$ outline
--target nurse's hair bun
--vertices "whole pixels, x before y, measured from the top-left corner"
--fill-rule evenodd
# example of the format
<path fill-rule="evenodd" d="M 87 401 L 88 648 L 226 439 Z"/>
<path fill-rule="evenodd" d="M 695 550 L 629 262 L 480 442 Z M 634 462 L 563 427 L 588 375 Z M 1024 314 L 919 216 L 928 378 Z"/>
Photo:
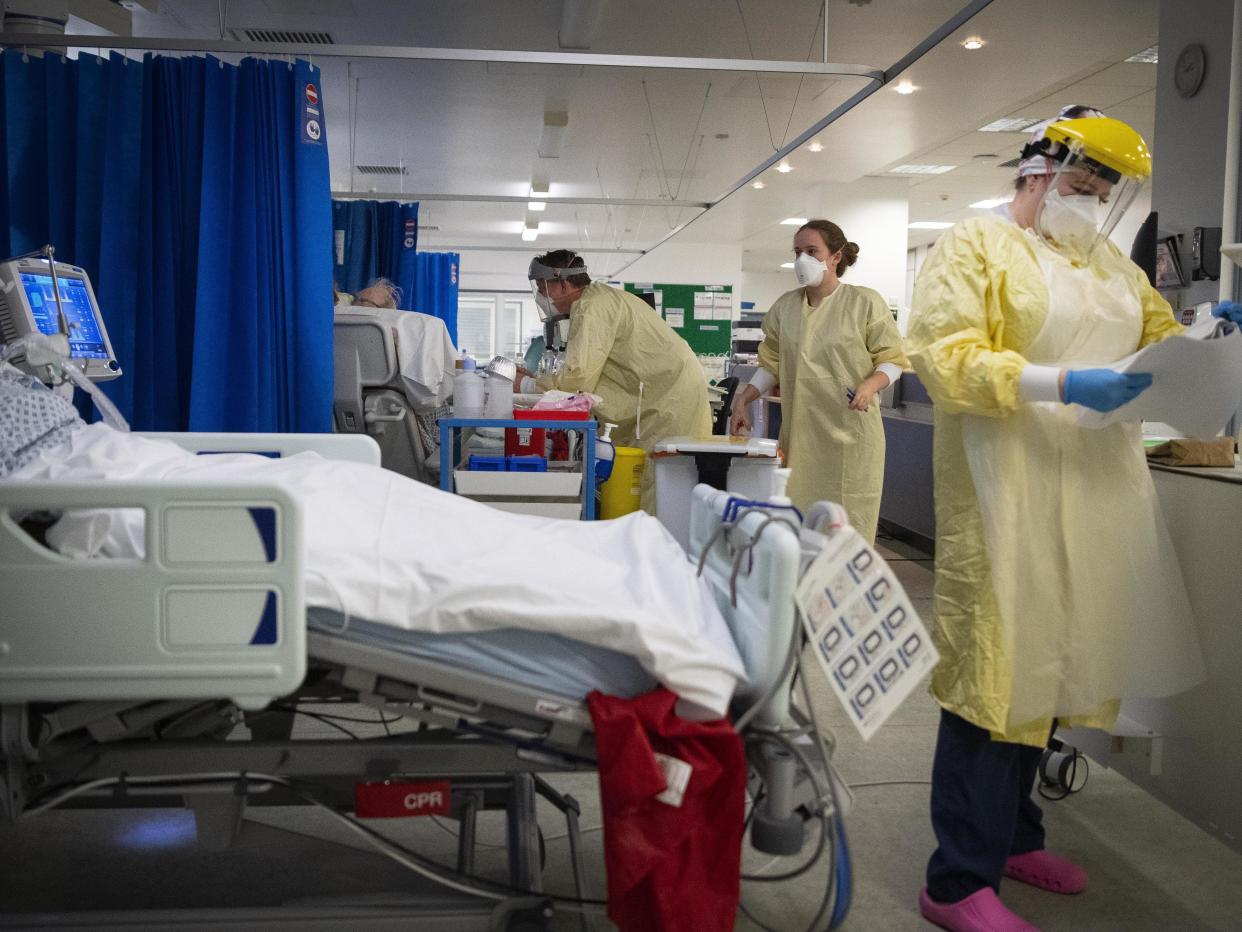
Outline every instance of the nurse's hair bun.
<path fill-rule="evenodd" d="M 839 263 L 837 271 L 838 276 L 842 274 L 845 268 L 852 266 L 856 263 L 859 253 L 859 246 L 855 243 L 851 241 L 847 241 L 842 248 L 842 261 Z"/>

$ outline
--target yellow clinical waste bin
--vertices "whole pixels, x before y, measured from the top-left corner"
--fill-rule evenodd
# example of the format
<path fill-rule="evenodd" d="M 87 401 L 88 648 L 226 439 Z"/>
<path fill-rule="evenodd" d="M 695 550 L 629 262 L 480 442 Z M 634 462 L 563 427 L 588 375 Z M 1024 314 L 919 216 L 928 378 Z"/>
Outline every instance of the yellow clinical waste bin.
<path fill-rule="evenodd" d="M 640 506 L 643 471 L 645 467 L 645 454 L 643 449 L 617 446 L 615 450 L 613 470 L 608 480 L 601 485 L 599 516 L 602 519 L 612 519 L 639 510 Z"/>

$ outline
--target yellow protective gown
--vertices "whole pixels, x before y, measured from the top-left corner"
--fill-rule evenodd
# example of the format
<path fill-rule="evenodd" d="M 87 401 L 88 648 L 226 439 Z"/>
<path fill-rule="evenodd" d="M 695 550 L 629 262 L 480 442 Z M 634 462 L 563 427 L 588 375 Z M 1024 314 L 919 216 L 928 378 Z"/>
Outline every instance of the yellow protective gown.
<path fill-rule="evenodd" d="M 538 379 L 539 388 L 591 392 L 604 399 L 594 411 L 598 421 L 618 424 L 612 436 L 618 446 L 639 447 L 649 454 L 658 441 L 679 436 L 711 436 L 712 424 L 706 377 L 692 349 L 650 306 L 636 296 L 595 281 L 586 287 L 571 309 L 567 347 L 560 372 Z M 654 472 L 649 459 L 643 472 L 642 509 L 655 514 Z M 639 416 L 641 383 L 641 422 Z"/>
<path fill-rule="evenodd" d="M 765 336 L 759 348 L 759 365 L 778 378 L 783 410 L 780 444 L 791 472 L 786 494 L 803 511 L 819 499 L 837 502 L 845 508 L 854 527 L 871 542 L 875 538 L 883 482 L 885 441 L 879 406 L 874 402 L 866 413 L 849 409 L 846 393 L 872 374 L 881 362 L 909 368 L 895 322 L 885 300 L 874 290 L 842 283 L 813 309 L 801 288 L 782 294 L 765 316 L 762 326 Z"/>
<path fill-rule="evenodd" d="M 994 739 L 1042 747 L 1052 726 L 1050 717 L 1010 723 L 1009 716 L 1015 678 L 1013 626 L 1022 625 L 1028 643 L 1041 637 L 1039 605 L 1015 610 L 1016 618 L 1001 620 L 982 512 L 963 435 L 979 436 L 978 426 L 990 419 L 1015 419 L 1018 427 L 1036 412 L 1024 412 L 1018 378 L 1029 361 L 1023 354 L 1036 342 L 1055 345 L 1062 327 L 1041 333 L 1050 310 L 1049 285 L 1060 261 L 1062 274 L 1093 276 L 1113 293 L 1122 288 L 1135 310 L 1130 352 L 1182 331 L 1167 303 L 1150 285 L 1143 273 L 1107 240 L 1093 251 L 1089 262 L 1072 266 L 1014 223 L 997 216 L 967 220 L 943 235 L 927 258 L 916 283 L 907 347 L 914 367 L 935 403 L 934 465 L 937 532 L 934 638 L 942 658 L 932 677 L 932 693 L 942 707 L 991 732 Z M 1041 469 L 1073 490 L 1076 476 L 1085 476 L 1090 467 L 1067 460 L 1058 467 L 1061 446 L 1070 457 L 1083 442 L 1099 443 L 1093 438 L 1075 438 L 1071 411 L 1051 402 L 1041 416 L 1053 427 L 1029 435 L 1044 438 L 1043 448 L 1026 450 L 1032 476 Z M 1088 540 L 1102 549 L 1128 546 L 1124 541 L 1109 541 L 1109 527 L 1094 526 L 1093 515 L 1079 515 L 1062 500 L 1049 500 L 1042 506 L 1050 521 L 1063 523 L 1064 536 L 1030 544 L 1063 559 L 1066 542 Z M 987 479 L 1003 504 L 1024 493 L 1028 476 L 1019 450 Z M 1062 723 L 1108 728 L 1116 718 L 1118 702 L 1104 701 L 1077 714 L 1057 714 Z M 1024 528 L 1008 527 L 1003 551 L 1012 556 Z M 1066 580 L 1047 578 L 1046 597 L 1055 600 Z M 1084 315 L 1092 314 L 1091 302 L 1069 295 L 1070 303 Z M 1120 464 L 1099 463 L 1095 475 L 1105 477 Z M 1132 425 L 1134 456 L 1141 458 L 1136 425 Z M 975 469 L 981 469 L 979 450 L 972 448 Z M 1125 443 L 1114 448 L 1123 459 L 1129 454 Z M 1093 326 L 1089 320 L 1078 330 L 1089 335 Z"/>

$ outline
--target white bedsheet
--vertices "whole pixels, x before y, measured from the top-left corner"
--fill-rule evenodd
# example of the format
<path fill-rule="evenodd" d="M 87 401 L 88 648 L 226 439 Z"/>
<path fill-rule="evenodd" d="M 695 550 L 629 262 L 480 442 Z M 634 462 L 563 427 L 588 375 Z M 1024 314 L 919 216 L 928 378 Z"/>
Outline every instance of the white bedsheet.
<path fill-rule="evenodd" d="M 551 632 L 631 655 L 660 682 L 686 701 L 722 717 L 736 685 L 744 679 L 743 664 L 710 594 L 671 535 L 654 519 L 641 512 L 608 522 L 572 522 L 505 513 L 372 466 L 326 460 L 310 452 L 279 460 L 248 454 L 197 456 L 167 442 L 144 439 L 97 424 L 77 430 L 68 449 L 45 454 L 10 478 L 73 481 L 145 479 L 270 481 L 288 490 L 304 508 L 307 603 L 399 628 L 441 633 L 511 628 Z M 142 535 L 122 523 L 108 529 L 112 548 L 130 546 Z"/>

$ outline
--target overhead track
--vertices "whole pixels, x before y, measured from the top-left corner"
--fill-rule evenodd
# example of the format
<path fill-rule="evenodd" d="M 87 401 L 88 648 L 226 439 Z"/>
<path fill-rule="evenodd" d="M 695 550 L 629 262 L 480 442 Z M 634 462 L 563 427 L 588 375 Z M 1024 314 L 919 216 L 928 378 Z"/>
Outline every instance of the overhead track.
<path fill-rule="evenodd" d="M 541 194 L 536 198 L 532 196 L 514 196 L 467 194 L 430 194 L 383 192 L 332 192 L 332 198 L 337 199 L 420 201 L 470 202 L 489 203 L 517 203 L 524 204 L 536 199 L 551 205 L 598 205 L 618 207 L 666 207 L 708 209 L 712 206 L 712 202 L 660 198 L 586 197 L 549 196 Z"/>
<path fill-rule="evenodd" d="M 914 47 L 904 56 L 877 77 L 793 140 L 780 148 L 736 182 L 734 186 L 709 206 L 714 207 L 740 190 L 768 169 L 779 162 L 893 80 L 981 11 L 991 4 L 992 0 L 972 0 Z M 652 252 L 708 213 L 706 210 L 674 228 L 645 252 Z M 610 274 L 614 277 L 638 260 L 633 260 Z"/>
<path fill-rule="evenodd" d="M 823 62 L 605 54 L 597 53 L 359 45 L 316 45 L 312 47 L 295 43 L 268 43 L 202 38 L 142 38 L 100 35 L 64 34 L 55 37 L 58 46 L 86 49 L 285 56 L 313 56 L 319 58 L 382 59 L 420 61 L 481 62 L 654 69 L 782 73 L 856 77 L 877 81 L 883 80 L 884 73 L 879 69 L 864 65 Z M 22 33 L 0 33 L 0 46 L 37 48 L 47 45 L 48 36 Z"/>
<path fill-rule="evenodd" d="M 435 244 L 434 250 L 444 252 L 457 252 L 474 251 L 523 253 L 528 255 L 539 252 L 539 247 L 529 244 L 519 246 L 509 245 L 492 245 L 482 244 L 460 245 L 447 245 Z M 599 248 L 587 246 L 573 248 L 574 252 L 581 254 L 619 254 L 640 256 L 646 254 L 647 250 L 637 249 L 609 248 Z"/>

